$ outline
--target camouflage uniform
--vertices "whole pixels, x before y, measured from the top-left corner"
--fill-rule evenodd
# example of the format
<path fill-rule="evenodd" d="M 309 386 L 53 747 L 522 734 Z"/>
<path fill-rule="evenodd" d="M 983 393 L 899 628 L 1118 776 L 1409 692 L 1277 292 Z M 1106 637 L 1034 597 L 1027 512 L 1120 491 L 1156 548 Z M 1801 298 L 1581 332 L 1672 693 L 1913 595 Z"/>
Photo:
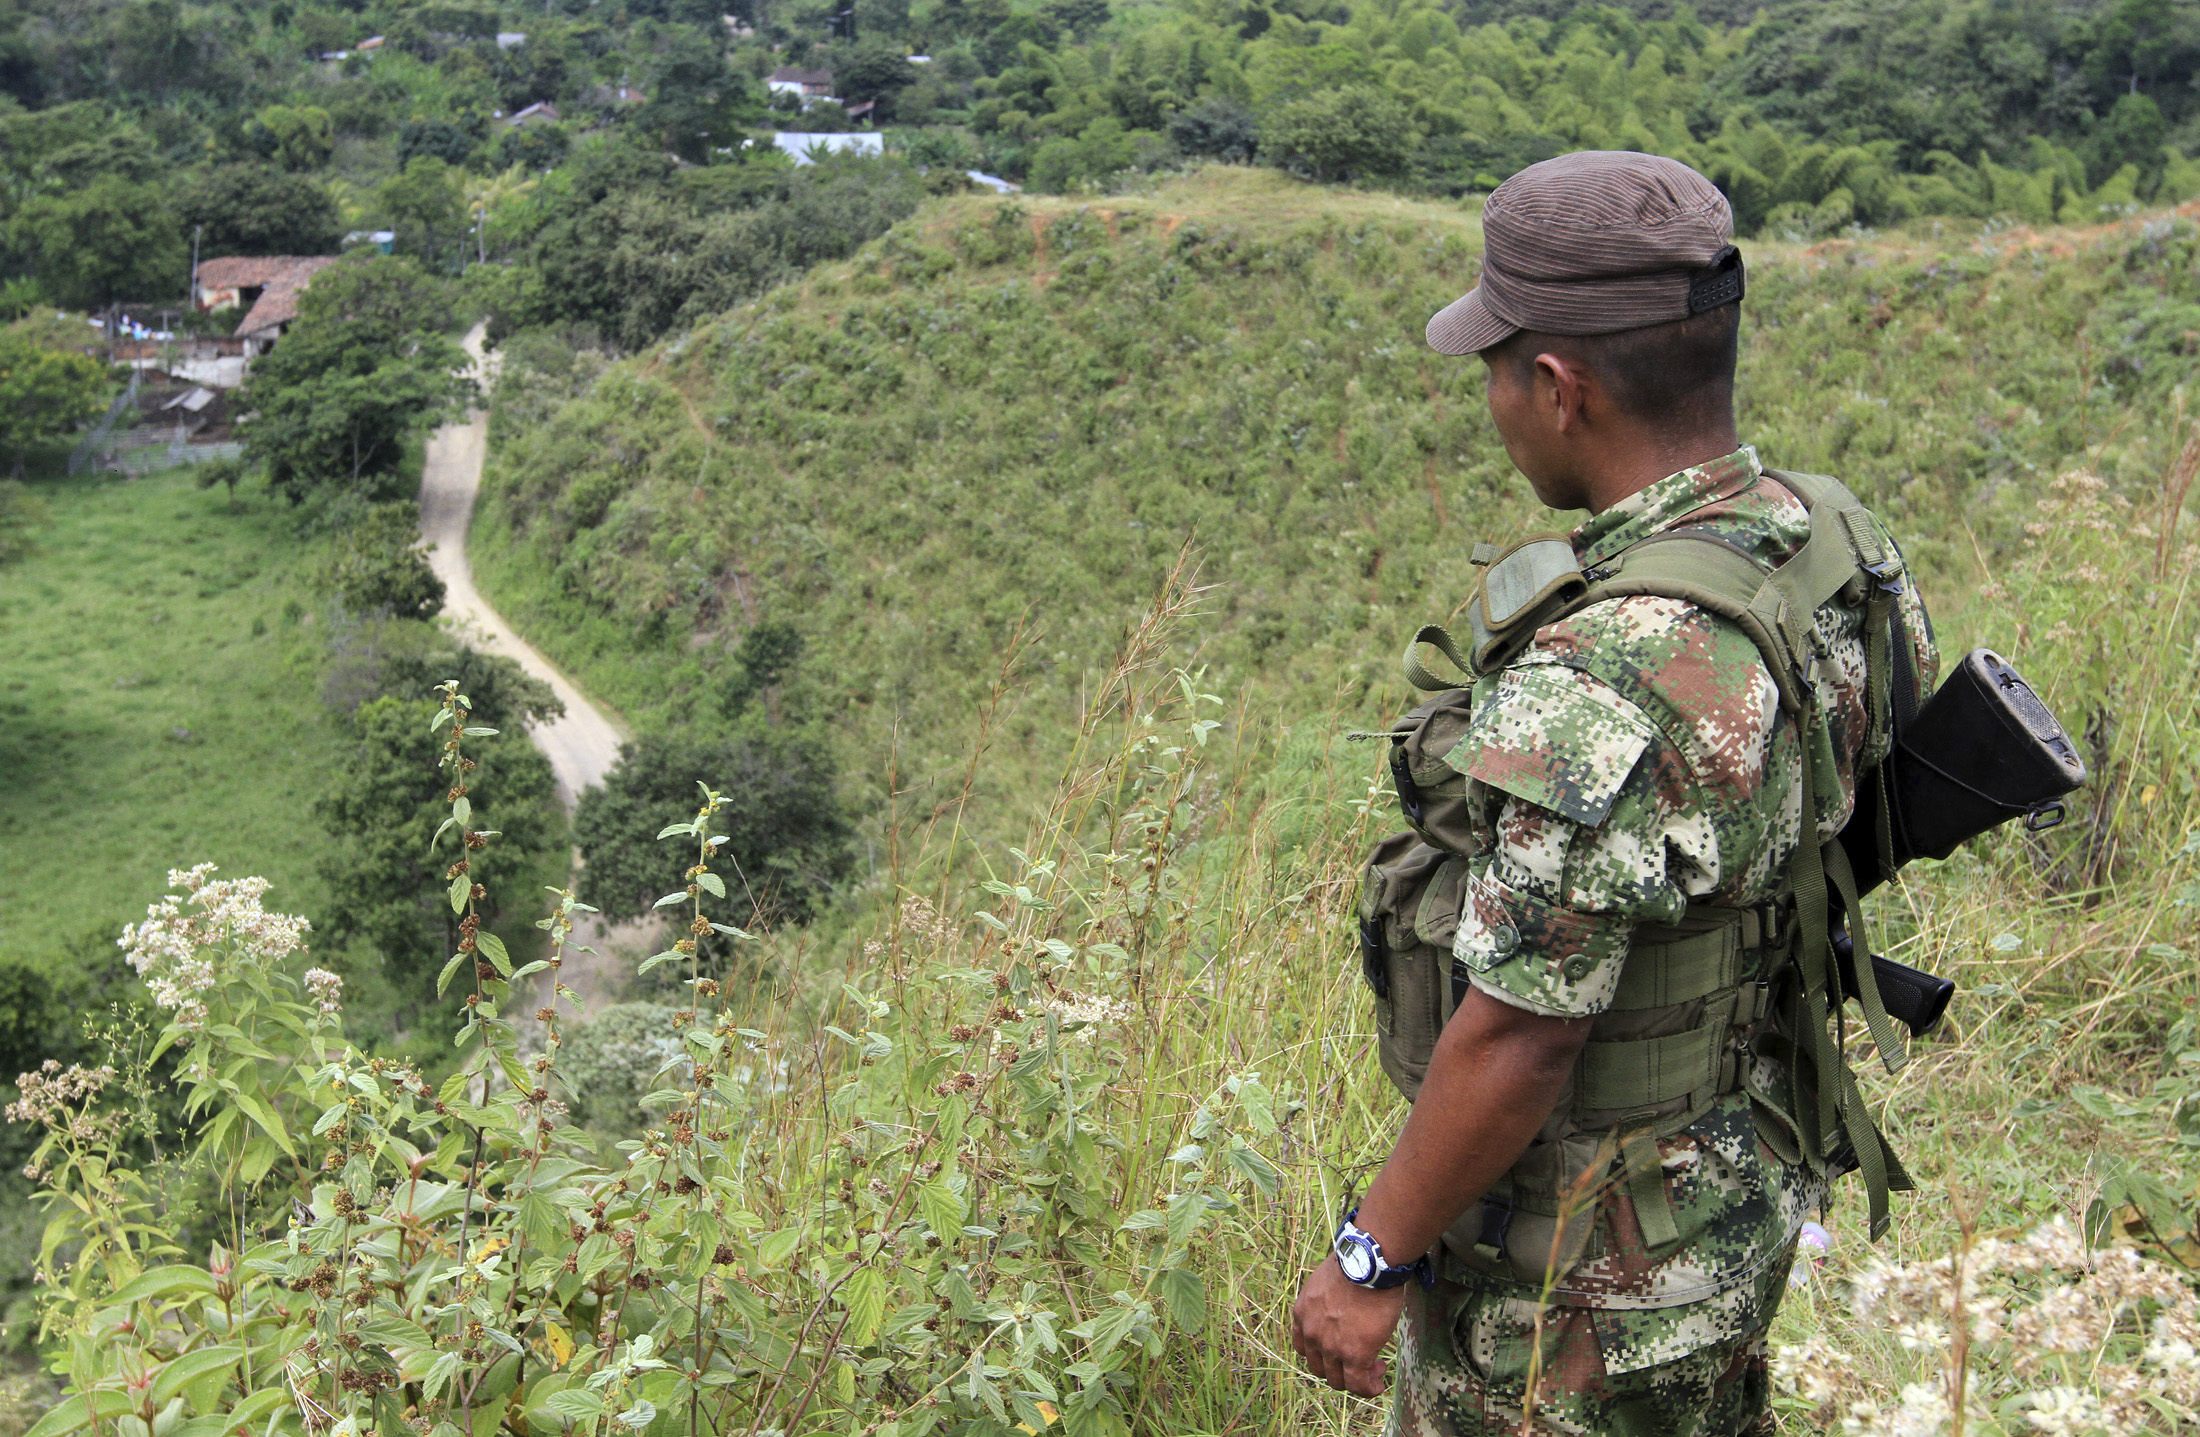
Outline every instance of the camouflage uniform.
<path fill-rule="evenodd" d="M 1532 1012 L 1561 1017 L 1596 1016 L 1613 1002 L 1636 926 L 1676 922 L 1690 904 L 1750 909 L 1776 898 L 1804 824 L 1800 748 L 1757 650 L 1735 627 L 1679 600 L 1637 596 L 1596 604 L 1548 627 L 1479 694 L 1471 727 L 1448 761 L 1466 775 L 1472 837 L 1467 895 L 1451 951 L 1475 989 Z M 1401 1340 L 1401 1369 L 1388 1431 L 1401 1437 L 1519 1432 L 1531 1365 L 1537 1370 L 1536 1433 L 1725 1434 L 1758 1430 L 1766 1402 L 1764 1334 L 1783 1291 L 1800 1223 L 1825 1202 L 1824 1182 L 1793 1157 L 1774 1120 L 1738 1090 L 1656 1144 L 1649 1162 L 1674 1223 L 1648 1242 L 1629 1182 L 1586 1188 L 1544 1305 L 1538 1286 L 1464 1264 L 1444 1248 L 1444 1282 L 1409 1302 Z M 1591 519 L 1570 537 L 1583 570 L 1662 530 L 1707 531 L 1774 567 L 1809 537 L 1807 509 L 1745 449 L 1660 480 Z M 1861 616 L 1832 605 L 1819 613 L 1820 772 L 1839 777 L 1815 795 L 1813 826 L 1828 838 L 1847 821 L 1866 720 Z M 1555 1149 L 1558 1116 L 1515 1168 L 1544 1184 L 1582 1162 Z M 1913 585 L 1900 602 L 1926 693 L 1937 667 Z"/>

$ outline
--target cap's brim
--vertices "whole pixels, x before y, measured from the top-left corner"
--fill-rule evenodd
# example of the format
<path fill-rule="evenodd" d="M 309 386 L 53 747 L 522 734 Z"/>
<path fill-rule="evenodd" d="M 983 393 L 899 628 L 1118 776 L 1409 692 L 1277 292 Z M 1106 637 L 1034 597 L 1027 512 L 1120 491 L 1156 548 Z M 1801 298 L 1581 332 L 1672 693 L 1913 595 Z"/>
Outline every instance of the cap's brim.
<path fill-rule="evenodd" d="M 1456 356 L 1478 353 L 1518 332 L 1520 327 L 1500 318 L 1487 305 L 1479 286 L 1433 315 L 1426 327 L 1426 342 L 1440 353 Z"/>

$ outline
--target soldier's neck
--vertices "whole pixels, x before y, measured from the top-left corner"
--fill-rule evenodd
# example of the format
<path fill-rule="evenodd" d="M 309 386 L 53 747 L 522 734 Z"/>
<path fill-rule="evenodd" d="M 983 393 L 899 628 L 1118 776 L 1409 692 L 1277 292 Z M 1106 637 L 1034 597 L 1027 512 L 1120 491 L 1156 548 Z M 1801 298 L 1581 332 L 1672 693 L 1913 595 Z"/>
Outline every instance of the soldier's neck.
<path fill-rule="evenodd" d="M 1598 514 L 1645 488 L 1688 467 L 1725 456 L 1741 447 L 1737 428 L 1730 422 L 1678 435 L 1642 430 L 1616 437 L 1614 441 L 1600 446 L 1585 467 L 1580 491 L 1591 514 Z"/>

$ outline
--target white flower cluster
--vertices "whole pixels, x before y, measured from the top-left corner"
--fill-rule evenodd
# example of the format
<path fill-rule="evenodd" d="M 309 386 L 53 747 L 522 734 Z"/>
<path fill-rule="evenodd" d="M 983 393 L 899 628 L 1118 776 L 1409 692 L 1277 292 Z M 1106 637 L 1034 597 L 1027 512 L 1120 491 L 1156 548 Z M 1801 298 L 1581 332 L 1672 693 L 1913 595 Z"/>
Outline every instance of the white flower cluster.
<path fill-rule="evenodd" d="M 110 1139 L 121 1121 L 119 1113 L 96 1114 L 92 1102 L 116 1078 L 116 1070 L 109 1064 L 90 1069 L 81 1065 L 62 1066 L 57 1059 L 47 1058 L 36 1071 L 22 1073 L 17 1080 L 19 1098 L 7 1106 L 4 1114 L 10 1122 L 35 1124 L 66 1135 L 79 1146 L 95 1145 Z M 50 1174 L 36 1158 L 22 1170 L 24 1177 L 43 1182 Z"/>
<path fill-rule="evenodd" d="M 309 925 L 305 918 L 266 911 L 261 903 L 271 884 L 262 877 L 215 880 L 216 865 L 201 864 L 187 870 L 169 870 L 168 882 L 184 892 L 169 894 L 148 908 L 145 922 L 126 926 L 118 942 L 135 971 L 144 978 L 157 1005 L 173 1012 L 182 1027 L 202 1027 L 207 1015 L 203 996 L 217 981 L 216 959 L 223 956 L 268 964 L 287 957 L 302 948 Z"/>
<path fill-rule="evenodd" d="M 306 969 L 302 979 L 309 995 L 314 1000 L 322 1016 L 333 1016 L 340 1012 L 343 981 L 338 974 L 316 967 Z"/>
<path fill-rule="evenodd" d="M 1044 1000 L 1042 1006 L 1057 1016 L 1064 1028 L 1076 1030 L 1081 1037 L 1101 1027 L 1119 1025 L 1133 1017 L 1138 1010 L 1131 1003 L 1096 994 L 1082 995 L 1064 990 L 1059 996 Z"/>
<path fill-rule="evenodd" d="M 2068 1218 L 2058 1217 L 2021 1238 L 1981 1240 L 1962 1264 L 1961 1313 L 1970 1344 L 1966 1407 L 1974 1419 L 1991 1410 L 2022 1417 L 2025 1431 L 2065 1437 L 2150 1430 L 2156 1397 L 2188 1410 L 2200 1408 L 2200 1296 L 2170 1267 L 2126 1246 L 2089 1249 Z M 1947 1377 L 1907 1384 L 1893 1403 L 1876 1396 L 1886 1388 L 1861 1369 L 1866 1365 L 1823 1332 L 1773 1353 L 1773 1377 L 1778 1388 L 1809 1403 L 1821 1423 L 1855 1437 L 1936 1437 L 1953 1429 Z M 1957 1313 L 1956 1261 L 1946 1257 L 1907 1264 L 1873 1263 L 1849 1281 L 1851 1306 L 1862 1327 L 1893 1336 L 1905 1351 L 1948 1354 Z"/>

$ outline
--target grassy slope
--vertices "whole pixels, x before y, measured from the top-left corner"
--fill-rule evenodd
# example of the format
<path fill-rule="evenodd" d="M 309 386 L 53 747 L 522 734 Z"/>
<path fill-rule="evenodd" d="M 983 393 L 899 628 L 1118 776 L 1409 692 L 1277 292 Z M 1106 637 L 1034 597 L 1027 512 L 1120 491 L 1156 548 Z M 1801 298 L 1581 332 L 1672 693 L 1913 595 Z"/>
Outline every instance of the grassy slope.
<path fill-rule="evenodd" d="M 313 912 L 321 890 L 313 873 L 320 832 L 300 798 L 337 755 L 338 733 L 318 695 L 319 641 L 285 614 L 290 600 L 309 600 L 298 543 L 286 519 L 261 502 L 229 513 L 221 496 L 196 490 L 187 471 L 133 480 L 82 480 L 39 485 L 51 513 L 28 556 L 0 571 L 0 783 L 0 953 L 34 959 L 90 930 L 115 931 L 162 891 L 167 868 L 212 860 L 231 873 L 261 872 L 276 882 L 271 902 L 287 910 Z"/>
<path fill-rule="evenodd" d="M 1046 629 L 1025 664 L 1034 682 L 982 770 L 981 828 L 1014 835 L 1067 736 L 1063 715 L 1187 531 L 1198 528 L 1218 590 L 1191 629 L 1230 708 L 1229 752 L 1182 808 L 1191 873 L 1170 875 L 1170 968 L 1151 985 L 1167 1014 L 1107 1048 L 1118 1083 L 1095 1115 L 1141 1172 L 1180 1140 L 1183 1117 L 1228 1074 L 1254 1068 L 1310 1105 L 1282 1152 L 1284 1196 L 1245 1213 L 1240 1255 L 1212 1257 L 1206 1282 L 1226 1326 L 1143 1375 L 1154 1430 L 1362 1431 L 1372 1415 L 1296 1377 L 1281 1338 L 1293 1271 L 1317 1250 L 1344 1184 L 1380 1156 L 1399 1110 L 1372 1070 L 1365 998 L 1341 953 L 1355 856 L 1389 805 L 1360 818 L 1369 755 L 1336 733 L 1397 703 L 1396 643 L 1464 584 L 1468 537 L 1539 523 L 1488 437 L 1472 375 L 1419 348 L 1418 323 L 1470 277 L 1471 220 L 1426 205 L 1297 189 L 1267 176 L 1211 173 L 1143 197 L 1007 208 L 975 199 L 941 204 L 861 256 L 624 367 L 548 423 L 501 416 L 483 547 L 491 592 L 535 639 L 631 711 L 703 709 L 721 638 L 761 613 L 803 624 L 860 786 L 883 786 L 886 756 L 951 788 L 1003 638 L 1028 603 Z M 2191 221 L 2158 217 L 2094 231 L 1895 237 L 1798 249 L 1755 246 L 1744 402 L 1747 431 L 1774 461 L 1837 469 L 1899 520 L 1954 652 L 1987 637 L 2023 656 L 2065 714 L 2096 727 L 2096 788 L 2072 829 L 2034 846 L 2005 835 L 1874 903 L 1898 954 L 1963 984 L 1956 1020 L 1896 1079 L 1867 1070 L 1920 1185 L 1878 1253 L 1903 1261 L 1949 1254 L 1968 1212 L 1990 1233 L 2082 1211 L 2118 1158 L 2194 1187 L 2164 1109 L 2104 1118 L 2071 1104 L 2078 1084 L 2145 1090 L 2174 1019 L 2200 1002 L 2188 946 L 2200 854 L 2183 842 L 2196 796 L 2192 550 L 2154 549 L 2162 515 L 2151 490 L 2178 440 L 2169 396 L 2200 337 Z M 1857 1318 L 1831 1280 L 1811 1283 L 1782 1311 L 1780 1341 L 1819 1331 L 1850 1356 L 1839 1398 L 1885 1399 L 1941 1362 Z M 759 1009 L 774 1032 L 808 1028 L 788 1000 L 878 979 L 871 949 L 828 944 Z M 1838 1189 L 1827 1280 L 1867 1261 L 1857 1184 Z M 1973 1381 L 2003 1393 L 2045 1381 L 1992 1352 L 1973 1357 Z M 2087 829 L 2124 835 L 2121 863 L 2074 877 Z M 1788 1398 L 1784 1431 L 1820 1431 L 1832 1417 Z M 927 963 L 965 965 L 969 927 Z M 805 1111 L 789 1116 L 788 1139 L 830 1126 Z M 2082 467 L 2109 482 L 2055 487 L 2054 476 Z"/>
<path fill-rule="evenodd" d="M 548 420 L 500 415 L 476 554 L 492 596 L 528 634 L 630 714 L 709 713 L 726 646 L 759 616 L 793 620 L 809 635 L 821 710 L 834 716 L 862 803 L 882 807 L 889 754 L 918 807 L 960 785 L 964 750 L 1008 639 L 1027 615 L 1038 632 L 1020 668 L 1031 687 L 979 777 L 979 788 L 1029 799 L 1083 682 L 1187 537 L 1197 538 L 1214 592 L 1198 634 L 1213 682 L 1288 715 L 1332 709 L 1376 720 L 1400 697 L 1393 658 L 1403 637 L 1465 593 L 1469 541 L 1549 525 L 1504 461 L 1481 412 L 1479 366 L 1434 356 L 1418 340 L 1425 316 L 1472 280 L 1477 226 L 1459 208 L 1301 187 L 1270 173 L 1222 169 L 1105 202 L 944 200 L 863 253 L 610 372 Z M 1745 431 L 1771 462 L 1836 470 L 1897 519 L 1944 618 L 1958 615 L 2042 480 L 2083 459 L 2123 484 L 2143 484 L 2165 466 L 2167 427 L 2152 422 L 2200 322 L 2185 220 L 2082 232 L 2007 232 L 1754 248 L 1743 400 Z"/>

